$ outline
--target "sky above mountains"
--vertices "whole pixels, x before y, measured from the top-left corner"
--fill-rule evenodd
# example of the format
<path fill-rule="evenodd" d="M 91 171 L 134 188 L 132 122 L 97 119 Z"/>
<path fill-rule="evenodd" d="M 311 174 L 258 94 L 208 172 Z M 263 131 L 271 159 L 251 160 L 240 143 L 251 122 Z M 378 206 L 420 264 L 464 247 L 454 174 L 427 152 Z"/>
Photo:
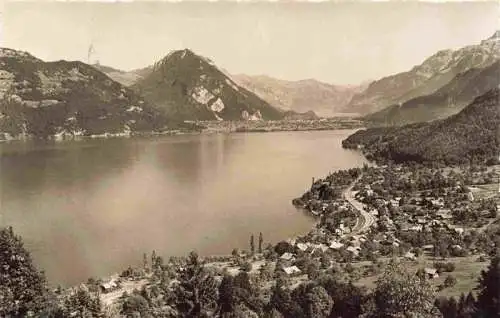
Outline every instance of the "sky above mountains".
<path fill-rule="evenodd" d="M 201 55 L 211 58 L 216 64 L 232 73 L 264 74 L 283 79 L 294 80 L 310 78 L 337 84 L 354 84 L 408 70 L 439 50 L 476 44 L 492 35 L 498 27 L 499 2 L 487 2 L 423 3 L 407 2 L 276 3 L 184 2 L 180 3 L 140 2 L 129 3 L 73 2 L 6 2 L 2 8 L 0 46 L 28 51 L 43 60 L 81 60 L 87 62 L 88 50 L 91 43 L 94 47 L 90 62 L 98 60 L 101 64 L 127 70 L 148 66 L 172 50 L 188 48 Z"/>

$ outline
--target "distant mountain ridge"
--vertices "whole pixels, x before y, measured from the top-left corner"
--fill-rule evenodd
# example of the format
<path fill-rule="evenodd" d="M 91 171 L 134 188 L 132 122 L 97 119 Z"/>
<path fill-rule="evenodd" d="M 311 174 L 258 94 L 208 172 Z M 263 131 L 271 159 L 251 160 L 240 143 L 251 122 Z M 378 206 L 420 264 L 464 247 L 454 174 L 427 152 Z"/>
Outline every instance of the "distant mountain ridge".
<path fill-rule="evenodd" d="M 382 110 L 383 108 L 404 103 L 407 101 L 420 96 L 430 95 L 453 80 L 457 75 L 474 68 L 478 69 L 487 67 L 497 61 L 500 57 L 500 49 L 499 34 L 498 30 L 494 35 L 487 39 L 476 45 L 470 45 L 457 50 L 443 50 L 426 59 L 423 63 L 414 67 L 409 71 L 392 75 L 372 82 L 365 91 L 355 95 L 349 103 L 344 107 L 344 111 L 355 112 L 364 114 L 373 113 Z"/>
<path fill-rule="evenodd" d="M 0 48 L 0 139 L 18 138 L 22 136 L 46 137 L 55 136 L 78 136 L 106 134 L 128 134 L 134 132 L 155 130 L 164 127 L 168 120 L 150 104 L 130 89 L 112 80 L 108 76 L 89 65 L 78 61 L 67 61 L 45 62 L 28 53 L 5 48 Z"/>
<path fill-rule="evenodd" d="M 394 105 L 372 114 L 367 115 L 364 119 L 373 124 L 388 125 L 401 125 L 425 121 L 430 121 L 445 118 L 458 112 L 470 103 L 477 97 L 492 89 L 497 88 L 500 84 L 500 60 L 484 68 L 473 68 L 459 74 L 447 84 L 442 87 L 432 94 L 414 98 L 400 105 Z"/>
<path fill-rule="evenodd" d="M 322 116 L 331 116 L 343 109 L 355 94 L 360 92 L 368 85 L 350 86 L 334 85 L 321 82 L 314 79 L 308 79 L 296 81 L 281 80 L 264 75 L 253 76 L 242 74 L 232 75 L 232 77 L 237 83 L 258 95 L 270 104 L 285 110 L 290 110 L 298 112 L 306 112 L 311 110 Z"/>
<path fill-rule="evenodd" d="M 406 125 L 401 127 L 373 128 L 361 130 L 350 136 L 342 143 L 344 148 L 361 148 L 368 159 L 379 161 L 410 162 L 456 164 L 485 163 L 497 163 L 500 150 L 500 89 L 497 87 L 478 97 L 469 105 L 457 114 L 442 120 L 438 120 L 428 123 L 422 123 Z"/>
<path fill-rule="evenodd" d="M 272 106 L 248 90 L 238 85 L 222 71 L 209 59 L 197 55 L 188 49 L 171 52 L 158 62 L 141 78 L 130 87 L 166 112 L 170 117 L 185 120 L 241 120 L 280 119 L 284 116 L 282 111 Z"/>

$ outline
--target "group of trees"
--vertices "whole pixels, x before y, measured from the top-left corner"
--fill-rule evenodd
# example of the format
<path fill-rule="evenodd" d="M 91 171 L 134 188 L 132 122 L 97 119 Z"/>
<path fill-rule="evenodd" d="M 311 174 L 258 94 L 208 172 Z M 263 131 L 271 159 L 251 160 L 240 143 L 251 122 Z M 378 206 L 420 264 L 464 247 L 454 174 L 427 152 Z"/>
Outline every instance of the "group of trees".
<path fill-rule="evenodd" d="M 263 245 L 264 239 L 263 241 L 263 236 L 262 232 L 259 233 L 258 244 L 258 252 L 260 255 L 263 251 Z M 250 237 L 250 241 L 249 246 L 250 244 L 250 249 L 251 255 L 254 255 L 255 253 L 255 241 L 253 233 Z"/>

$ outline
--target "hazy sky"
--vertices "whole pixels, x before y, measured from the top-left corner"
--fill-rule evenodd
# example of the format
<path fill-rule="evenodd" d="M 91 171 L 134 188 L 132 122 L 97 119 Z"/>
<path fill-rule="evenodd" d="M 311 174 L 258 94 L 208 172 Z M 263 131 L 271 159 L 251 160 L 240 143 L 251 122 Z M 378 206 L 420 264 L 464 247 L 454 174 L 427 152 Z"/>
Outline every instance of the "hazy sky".
<path fill-rule="evenodd" d="M 313 78 L 332 83 L 353 84 L 407 70 L 441 49 L 454 48 L 477 43 L 493 34 L 499 24 L 500 11 L 498 1 L 473 3 L 462 2 L 448 3 L 369 3 L 226 3 L 191 2 L 175 3 L 117 3 L 9 2 L 4 5 L 0 38 L 3 46 L 27 51 L 44 60 L 68 59 L 86 61 L 88 46 L 93 42 L 95 49 L 92 61 L 98 59 L 101 64 L 128 70 L 148 66 L 174 49 L 190 48 L 197 53 L 212 58 L 216 64 L 232 73 L 263 74 L 290 80 Z"/>

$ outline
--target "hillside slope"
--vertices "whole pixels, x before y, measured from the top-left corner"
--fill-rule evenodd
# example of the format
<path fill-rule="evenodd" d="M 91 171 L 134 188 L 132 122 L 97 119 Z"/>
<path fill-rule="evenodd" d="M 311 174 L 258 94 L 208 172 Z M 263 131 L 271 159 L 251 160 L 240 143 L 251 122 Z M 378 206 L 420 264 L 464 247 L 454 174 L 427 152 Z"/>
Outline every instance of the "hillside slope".
<path fill-rule="evenodd" d="M 496 162 L 500 152 L 500 111 L 499 88 L 495 88 L 479 97 L 457 114 L 443 120 L 439 120 L 428 123 L 413 124 L 400 127 L 374 128 L 358 131 L 343 141 L 343 148 L 362 148 L 368 159 L 379 161 L 407 162 L 412 161 L 425 163 L 436 162 L 448 164 L 467 164 L 473 162 Z"/>
<path fill-rule="evenodd" d="M 133 132 L 157 130 L 165 126 L 167 122 L 165 117 L 139 96 L 131 90 L 112 80 L 107 76 L 93 67 L 84 63 L 63 61 L 45 62 L 25 52 L 2 48 L 0 52 L 0 139 L 19 138 L 23 136 L 31 136 L 44 138 L 56 135 L 60 136 L 114 134 L 128 134 Z"/>
<path fill-rule="evenodd" d="M 496 32 L 493 36 L 476 45 L 470 45 L 457 50 L 443 50 L 438 52 L 410 70 L 405 72 L 392 75 L 373 82 L 369 86 L 366 90 L 354 96 L 349 104 L 344 107 L 345 111 L 360 113 L 365 114 L 376 112 L 392 105 L 400 104 L 417 97 L 431 94 L 448 83 L 459 74 L 464 73 L 471 69 L 475 68 L 479 69 L 487 67 L 497 61 L 500 57 L 500 33 Z"/>
<path fill-rule="evenodd" d="M 400 125 L 446 118 L 458 112 L 473 101 L 475 98 L 500 85 L 500 60 L 485 68 L 474 68 L 458 75 L 450 82 L 432 94 L 415 98 L 408 101 L 400 105 L 394 105 L 372 114 L 368 115 L 364 119 L 373 124 L 378 125 Z"/>
<path fill-rule="evenodd" d="M 239 86 L 219 69 L 208 59 L 197 55 L 189 50 L 173 51 L 154 65 L 151 71 L 131 87 L 149 101 L 157 105 L 171 117 L 184 120 L 242 120 L 279 119 L 283 118 L 283 112 L 273 107 L 248 90 Z"/>
<path fill-rule="evenodd" d="M 357 86 L 342 86 L 323 83 L 312 79 L 296 81 L 292 81 L 282 80 L 263 75 L 261 76 L 251 76 L 242 74 L 238 74 L 231 77 L 240 85 L 253 92 L 273 106 L 286 110 L 290 110 L 298 112 L 306 112 L 310 110 L 321 116 L 332 116 L 346 105 L 356 93 L 360 92 L 367 87 L 363 85 Z"/>

